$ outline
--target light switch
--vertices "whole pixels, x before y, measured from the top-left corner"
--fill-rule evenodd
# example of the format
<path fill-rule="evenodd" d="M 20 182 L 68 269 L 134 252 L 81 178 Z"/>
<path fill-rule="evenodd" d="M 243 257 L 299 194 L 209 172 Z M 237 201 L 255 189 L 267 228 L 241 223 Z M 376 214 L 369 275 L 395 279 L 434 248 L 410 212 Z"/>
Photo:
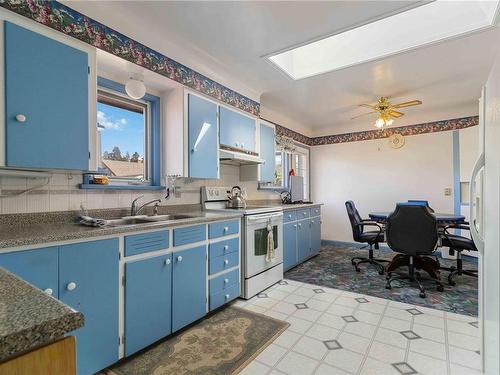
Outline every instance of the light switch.
<path fill-rule="evenodd" d="M 444 191 L 444 195 L 447 196 L 451 196 L 452 192 L 452 189 L 450 188 L 445 188 Z"/>

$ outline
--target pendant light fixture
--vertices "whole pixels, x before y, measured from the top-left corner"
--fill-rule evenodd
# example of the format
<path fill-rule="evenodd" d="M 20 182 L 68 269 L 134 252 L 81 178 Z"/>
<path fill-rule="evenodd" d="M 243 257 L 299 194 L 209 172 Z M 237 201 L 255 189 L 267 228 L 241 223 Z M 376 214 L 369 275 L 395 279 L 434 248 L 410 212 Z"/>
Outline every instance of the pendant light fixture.
<path fill-rule="evenodd" d="M 134 99 L 139 99 L 143 98 L 146 93 L 146 87 L 145 87 L 143 75 L 139 73 L 133 73 L 127 82 L 125 86 L 125 90 L 128 96 L 129 96 Z"/>

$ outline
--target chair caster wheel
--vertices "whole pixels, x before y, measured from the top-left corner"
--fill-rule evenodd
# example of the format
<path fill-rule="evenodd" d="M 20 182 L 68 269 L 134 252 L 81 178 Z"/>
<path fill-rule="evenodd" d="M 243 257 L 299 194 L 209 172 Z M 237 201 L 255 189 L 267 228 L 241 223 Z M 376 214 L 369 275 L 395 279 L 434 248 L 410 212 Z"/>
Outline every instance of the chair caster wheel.
<path fill-rule="evenodd" d="M 426 294 L 422 292 L 418 295 L 422 298 L 426 298 Z"/>
<path fill-rule="evenodd" d="M 385 288 L 387 289 L 391 289 L 392 288 L 390 284 L 386 284 Z"/>
<path fill-rule="evenodd" d="M 444 291 L 444 287 L 442 285 L 438 285 L 437 287 L 437 291 L 442 292 Z"/>

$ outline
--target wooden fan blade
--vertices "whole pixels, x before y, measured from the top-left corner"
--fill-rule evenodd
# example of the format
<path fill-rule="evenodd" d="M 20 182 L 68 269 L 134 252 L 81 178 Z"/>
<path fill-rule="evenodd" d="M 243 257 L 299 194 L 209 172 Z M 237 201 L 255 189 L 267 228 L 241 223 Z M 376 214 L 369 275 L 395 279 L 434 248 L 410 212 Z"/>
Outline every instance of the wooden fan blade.
<path fill-rule="evenodd" d="M 404 113 L 397 111 L 396 111 L 393 110 L 388 113 L 391 117 L 398 118 L 404 115 Z"/>
<path fill-rule="evenodd" d="M 351 118 L 351 120 L 354 119 L 367 115 L 373 114 L 374 113 L 378 113 L 378 111 L 373 111 L 371 112 L 370 112 L 358 115 Z"/>
<path fill-rule="evenodd" d="M 364 107 L 376 110 L 377 108 L 376 106 L 367 104 L 361 104 L 358 106 L 363 107 Z"/>
<path fill-rule="evenodd" d="M 411 106 L 420 105 L 422 104 L 422 101 L 418 100 L 412 100 L 414 101 L 410 101 L 397 104 L 393 105 L 392 104 L 392 108 L 402 108 Z"/>

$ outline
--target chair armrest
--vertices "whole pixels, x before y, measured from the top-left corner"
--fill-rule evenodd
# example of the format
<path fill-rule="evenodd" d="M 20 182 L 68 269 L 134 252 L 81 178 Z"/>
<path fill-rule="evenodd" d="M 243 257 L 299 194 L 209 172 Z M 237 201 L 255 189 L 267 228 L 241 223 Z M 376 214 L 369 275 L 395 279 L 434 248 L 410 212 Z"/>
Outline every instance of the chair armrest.
<path fill-rule="evenodd" d="M 362 222 L 358 224 L 356 224 L 362 228 L 364 228 L 364 226 L 374 226 L 378 227 L 378 235 L 382 234 L 383 229 L 381 225 L 380 225 L 376 222 L 369 220 L 362 220 Z"/>

